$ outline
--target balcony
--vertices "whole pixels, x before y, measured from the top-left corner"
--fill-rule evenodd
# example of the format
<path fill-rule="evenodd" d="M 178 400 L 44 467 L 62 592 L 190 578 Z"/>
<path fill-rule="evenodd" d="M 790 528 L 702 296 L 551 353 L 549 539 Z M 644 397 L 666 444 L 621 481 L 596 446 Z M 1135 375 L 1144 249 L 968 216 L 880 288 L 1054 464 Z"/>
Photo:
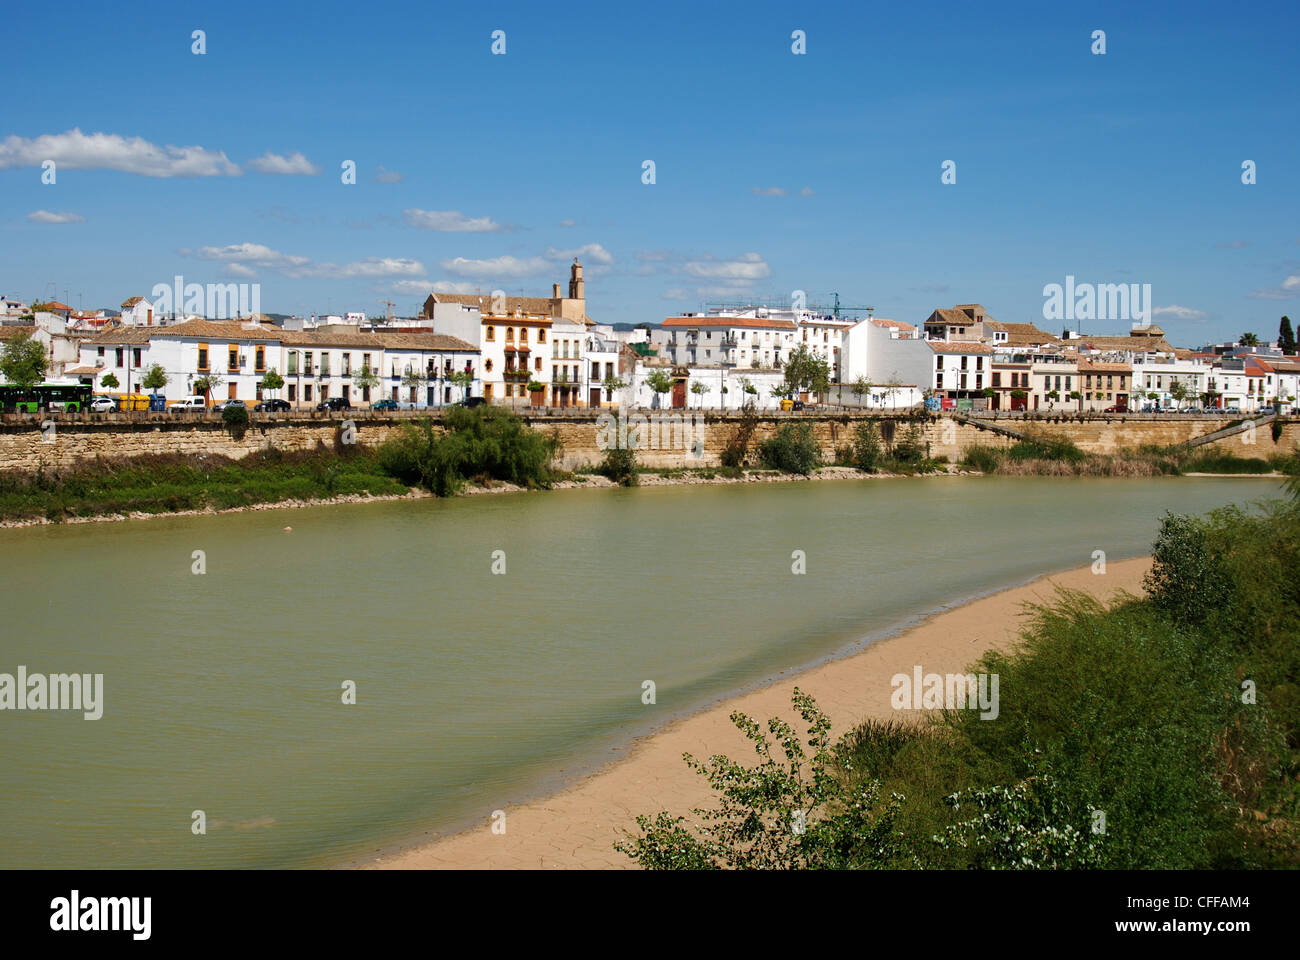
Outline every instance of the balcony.
<path fill-rule="evenodd" d="M 527 369 L 521 368 L 507 368 L 503 373 L 504 379 L 511 382 L 518 381 L 527 382 L 531 377 L 531 373 Z"/>

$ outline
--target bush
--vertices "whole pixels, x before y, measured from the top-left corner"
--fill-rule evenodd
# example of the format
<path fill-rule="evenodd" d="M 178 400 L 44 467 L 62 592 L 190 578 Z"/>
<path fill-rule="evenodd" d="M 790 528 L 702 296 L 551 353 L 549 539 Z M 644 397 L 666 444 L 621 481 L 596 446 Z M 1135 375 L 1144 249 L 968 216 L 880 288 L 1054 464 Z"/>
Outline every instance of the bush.
<path fill-rule="evenodd" d="M 453 495 L 467 479 L 483 478 L 503 481 L 526 487 L 548 487 L 554 478 L 549 466 L 557 448 L 556 438 L 542 435 L 528 427 L 521 418 L 504 409 L 492 407 L 465 408 L 457 406 L 449 409 L 443 420 L 445 432 L 437 434 L 429 420 L 406 425 L 379 448 L 380 465 L 390 474 L 412 485 L 422 486 L 441 496 Z"/>
<path fill-rule="evenodd" d="M 765 466 L 788 473 L 809 475 L 820 463 L 820 451 L 814 436 L 812 424 L 805 422 L 783 424 L 773 436 L 763 442 L 760 447 L 760 456 Z"/>
<path fill-rule="evenodd" d="M 1189 625 L 1203 625 L 1228 598 L 1229 586 L 1218 558 L 1210 548 L 1204 524 L 1197 519 L 1169 514 L 1163 518 L 1153 549 L 1153 568 L 1146 578 L 1144 585 L 1152 601 L 1174 621 Z"/>
<path fill-rule="evenodd" d="M 751 406 L 746 406 L 743 410 L 739 422 L 720 453 L 720 461 L 723 467 L 737 469 L 744 467 L 749 454 L 749 447 L 757 422 L 757 415 Z"/>
<path fill-rule="evenodd" d="M 883 448 L 878 428 L 873 421 L 866 421 L 858 425 L 855 431 L 850 454 L 850 464 L 860 470 L 867 472 L 873 472 L 878 469 L 883 458 Z"/>
<path fill-rule="evenodd" d="M 920 429 L 916 422 L 911 422 L 905 432 L 902 439 L 895 444 L 892 459 L 901 464 L 916 465 L 925 459 L 925 447 Z"/>
<path fill-rule="evenodd" d="M 243 406 L 226 406 L 222 412 L 222 420 L 225 428 L 235 440 L 242 440 L 247 430 L 250 420 L 247 408 Z"/>
<path fill-rule="evenodd" d="M 629 487 L 638 485 L 637 458 L 635 450 L 623 448 L 610 448 L 606 453 L 598 468 L 597 472 L 622 486 Z"/>
<path fill-rule="evenodd" d="M 1011 447 L 1005 454 L 1009 459 L 1018 461 L 1027 460 L 1049 460 L 1073 463 L 1083 462 L 1088 456 L 1070 440 L 1045 437 L 1035 437 L 1020 441 Z"/>
<path fill-rule="evenodd" d="M 987 445 L 975 444 L 965 450 L 963 462 L 970 468 L 987 474 L 991 474 L 996 472 L 1001 461 L 1001 451 Z"/>

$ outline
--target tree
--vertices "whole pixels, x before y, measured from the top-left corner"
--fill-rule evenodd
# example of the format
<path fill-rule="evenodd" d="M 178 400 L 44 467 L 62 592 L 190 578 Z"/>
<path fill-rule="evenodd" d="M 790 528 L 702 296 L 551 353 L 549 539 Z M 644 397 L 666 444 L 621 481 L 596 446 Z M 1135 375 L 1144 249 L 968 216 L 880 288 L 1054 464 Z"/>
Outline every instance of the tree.
<path fill-rule="evenodd" d="M 1060 392 L 1054 389 L 1045 394 L 1045 396 L 1050 402 L 1053 407 L 1055 402 L 1060 399 Z"/>
<path fill-rule="evenodd" d="M 212 395 L 225 382 L 223 377 L 218 373 L 212 372 L 203 375 L 195 379 L 193 383 L 193 387 L 196 391 L 204 396 L 205 400 L 210 404 L 213 398 Z"/>
<path fill-rule="evenodd" d="M 1185 401 L 1191 395 L 1188 389 L 1180 380 L 1173 378 L 1170 383 L 1169 390 L 1170 397 L 1174 400 L 1179 407 L 1182 407 Z"/>
<path fill-rule="evenodd" d="M 1241 335 L 1240 342 L 1241 346 L 1253 347 L 1259 345 L 1258 337 L 1252 332 L 1246 332 Z"/>
<path fill-rule="evenodd" d="M 809 351 L 807 347 L 801 344 L 790 355 L 784 366 L 784 382 L 790 389 L 786 395 L 805 390 L 819 396 L 824 395 L 829 388 L 830 368 L 828 361 L 819 355 Z"/>
<path fill-rule="evenodd" d="M 612 401 L 614 392 L 625 388 L 626 384 L 624 380 L 615 374 L 612 373 L 607 375 L 601 383 L 602 388 L 606 391 L 606 399 Z"/>
<path fill-rule="evenodd" d="M 462 391 L 462 399 L 468 398 L 468 392 L 472 388 L 473 380 L 473 374 L 467 370 L 455 370 L 446 378 L 452 385 L 460 387 Z M 376 383 L 378 383 L 378 378 L 374 377 Z"/>
<path fill-rule="evenodd" d="M 872 385 L 869 379 L 864 376 L 860 376 L 852 385 L 851 392 L 857 399 L 860 405 L 862 402 L 862 398 L 870 392 Z"/>
<path fill-rule="evenodd" d="M 401 380 L 402 385 L 408 388 L 413 406 L 419 402 L 417 398 L 422 388 L 428 379 L 426 372 L 418 365 L 407 367 Z"/>
<path fill-rule="evenodd" d="M 159 364 L 154 364 L 150 368 L 141 381 L 141 386 L 152 391 L 156 392 L 166 387 L 170 380 L 163 367 Z"/>
<path fill-rule="evenodd" d="M 1068 399 L 1076 401 L 1081 409 L 1082 394 L 1078 390 L 1072 391 L 1068 394 Z"/>
<path fill-rule="evenodd" d="M 39 383 L 44 379 L 48 366 L 48 359 L 45 348 L 41 343 L 27 334 L 22 334 L 13 338 L 6 344 L 0 360 L 0 371 L 9 382 L 20 387 L 29 387 Z"/>
<path fill-rule="evenodd" d="M 113 373 L 106 373 L 101 380 L 101 386 L 108 389 L 116 389 L 119 385 L 119 381 Z"/>
<path fill-rule="evenodd" d="M 667 394 L 672 388 L 674 382 L 670 372 L 660 369 L 652 371 L 646 378 L 645 383 L 653 392 L 652 409 L 657 409 L 661 406 L 660 398 L 662 394 Z"/>
<path fill-rule="evenodd" d="M 1279 336 L 1282 352 L 1285 354 L 1295 354 L 1297 351 L 1297 343 L 1294 331 L 1289 316 L 1284 316 L 1280 319 Z"/>
<path fill-rule="evenodd" d="M 895 370 L 890 377 L 886 384 L 890 393 L 891 409 L 896 408 L 897 392 L 902 385 L 901 379 Z"/>
<path fill-rule="evenodd" d="M 700 381 L 696 381 L 691 385 L 690 389 L 696 396 L 702 398 L 704 394 L 708 393 L 711 388 L 706 384 Z"/>

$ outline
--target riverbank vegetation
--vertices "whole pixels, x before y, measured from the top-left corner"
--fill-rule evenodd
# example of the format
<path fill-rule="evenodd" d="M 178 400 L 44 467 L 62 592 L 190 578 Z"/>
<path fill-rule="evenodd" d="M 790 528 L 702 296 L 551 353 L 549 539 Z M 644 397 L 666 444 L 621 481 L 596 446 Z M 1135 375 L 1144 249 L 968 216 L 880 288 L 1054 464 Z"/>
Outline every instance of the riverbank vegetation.
<path fill-rule="evenodd" d="M 346 496 L 391 496 L 409 493 L 407 486 L 384 471 L 373 451 L 362 448 L 338 451 L 323 447 L 312 451 L 286 452 L 270 448 L 239 459 L 213 455 L 156 454 L 125 458 L 95 458 L 67 468 L 40 470 L 31 474 L 14 471 L 0 472 L 0 519 L 57 521 L 94 516 L 137 513 L 159 514 L 193 510 L 226 509 L 292 500 L 311 501 Z"/>
<path fill-rule="evenodd" d="M 1146 446 L 1120 450 L 1113 454 L 1094 454 L 1085 452 L 1070 440 L 1051 437 L 1029 437 L 1005 448 L 980 443 L 969 447 L 963 452 L 962 463 L 970 469 L 990 474 L 1015 475 L 1145 477 L 1205 473 L 1236 475 L 1288 473 L 1296 469 L 1295 455 L 1241 456 L 1229 450 L 1205 447 L 1197 448 Z"/>
<path fill-rule="evenodd" d="M 974 709 L 935 711 L 928 722 L 867 721 L 832 743 L 829 722 L 809 697 L 797 691 L 793 703 L 804 724 L 801 733 L 779 718 L 765 724 L 735 713 L 732 721 L 753 741 L 760 759 L 752 768 L 723 757 L 688 762 L 718 792 L 718 804 L 691 817 L 645 816 L 617 847 L 642 866 L 662 869 L 719 867 L 1244 869 L 1300 867 L 1300 586 L 1293 573 L 1300 561 L 1300 480 L 1290 481 L 1291 498 L 1248 513 L 1232 506 L 1199 518 L 1166 516 L 1154 546 L 1154 565 L 1141 597 L 1125 595 L 1106 606 L 1087 595 L 1063 592 L 1050 604 L 1034 607 L 1017 652 L 986 655 L 970 672 L 999 677 L 999 711 L 989 720 Z"/>

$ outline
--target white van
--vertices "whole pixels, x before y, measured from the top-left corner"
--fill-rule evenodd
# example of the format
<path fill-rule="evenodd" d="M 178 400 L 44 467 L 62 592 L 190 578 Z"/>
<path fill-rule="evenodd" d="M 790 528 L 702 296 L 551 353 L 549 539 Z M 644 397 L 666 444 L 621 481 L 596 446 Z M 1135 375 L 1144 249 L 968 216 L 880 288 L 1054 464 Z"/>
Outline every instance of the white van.
<path fill-rule="evenodd" d="M 207 406 L 205 399 L 202 395 L 193 395 L 184 398 L 171 404 L 169 408 L 170 412 L 179 412 L 202 411 L 206 410 Z"/>

